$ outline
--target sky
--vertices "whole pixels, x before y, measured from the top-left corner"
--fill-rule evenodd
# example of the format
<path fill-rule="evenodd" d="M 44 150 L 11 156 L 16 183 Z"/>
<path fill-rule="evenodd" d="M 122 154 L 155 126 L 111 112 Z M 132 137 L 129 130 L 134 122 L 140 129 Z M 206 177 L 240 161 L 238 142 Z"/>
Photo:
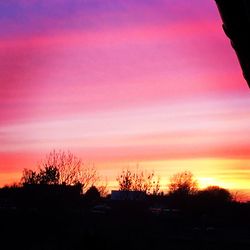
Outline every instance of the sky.
<path fill-rule="evenodd" d="M 0 0 L 0 162 L 0 186 L 18 181 L 24 168 L 36 169 L 40 160 L 53 149 L 69 150 L 83 160 L 87 164 L 94 164 L 102 176 L 108 180 L 110 187 L 114 188 L 116 184 L 116 177 L 122 169 L 138 166 L 142 169 L 153 171 L 159 175 L 165 189 L 170 175 L 180 171 L 191 170 L 202 188 L 208 185 L 218 185 L 234 190 L 240 190 L 245 194 L 250 187 L 250 91 L 244 79 L 236 56 L 221 27 L 222 23 L 214 1 L 208 0 L 73 0 Z"/>

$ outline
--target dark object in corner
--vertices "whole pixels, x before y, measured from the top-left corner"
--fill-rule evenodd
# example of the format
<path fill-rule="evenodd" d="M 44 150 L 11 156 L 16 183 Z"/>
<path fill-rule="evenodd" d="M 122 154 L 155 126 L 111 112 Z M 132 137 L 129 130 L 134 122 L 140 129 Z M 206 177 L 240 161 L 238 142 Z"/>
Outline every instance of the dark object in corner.
<path fill-rule="evenodd" d="M 250 87 L 250 0 L 215 0 L 217 4 L 223 23 L 223 27 L 224 31 L 231 41 L 232 46 L 236 52 L 243 72 L 244 77 Z"/>

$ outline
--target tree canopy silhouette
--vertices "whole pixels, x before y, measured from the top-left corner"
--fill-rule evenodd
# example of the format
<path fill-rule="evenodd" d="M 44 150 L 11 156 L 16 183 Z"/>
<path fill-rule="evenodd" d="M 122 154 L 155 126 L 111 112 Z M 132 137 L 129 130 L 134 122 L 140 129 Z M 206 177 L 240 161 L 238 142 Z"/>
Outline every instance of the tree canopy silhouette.
<path fill-rule="evenodd" d="M 216 203 L 220 202 L 221 203 L 229 202 L 233 200 L 233 196 L 232 195 L 227 189 L 217 186 L 210 186 L 204 189 L 199 192 L 199 197 L 202 199 L 206 199 L 208 202 L 208 200 L 211 202 Z"/>
<path fill-rule="evenodd" d="M 59 184 L 59 180 L 60 174 L 58 168 L 54 166 L 46 166 L 45 168 L 40 170 L 40 172 L 37 177 L 40 183 L 43 184 Z"/>

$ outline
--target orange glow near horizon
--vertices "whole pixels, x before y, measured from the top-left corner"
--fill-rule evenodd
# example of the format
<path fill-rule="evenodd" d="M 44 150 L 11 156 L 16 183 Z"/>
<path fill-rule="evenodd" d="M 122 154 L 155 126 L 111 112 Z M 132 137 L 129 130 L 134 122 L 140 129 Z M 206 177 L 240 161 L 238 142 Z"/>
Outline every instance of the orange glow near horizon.
<path fill-rule="evenodd" d="M 95 165 L 101 177 L 101 182 L 104 183 L 107 181 L 109 191 L 118 188 L 116 178 L 123 169 L 135 170 L 138 168 L 150 172 L 154 172 L 156 177 L 160 179 L 161 189 L 165 194 L 168 190 L 168 186 L 169 178 L 175 173 L 187 170 L 191 171 L 198 183 L 198 188 L 203 189 L 209 186 L 219 186 L 234 191 L 238 191 L 241 196 L 242 194 L 247 201 L 250 197 L 249 193 L 250 163 L 250 159 L 227 159 L 205 158 L 203 159 L 162 160 L 135 162 L 114 161 L 110 162 L 100 162 Z M 8 172 L 0 174 L 0 179 L 4 181 L 1 184 L 2 186 L 7 183 L 19 182 L 21 175 L 21 168 L 20 171 L 8 173 Z M 32 164 L 27 168 L 36 169 L 38 167 Z M 92 165 L 93 163 L 89 162 L 85 162 L 85 165 Z"/>

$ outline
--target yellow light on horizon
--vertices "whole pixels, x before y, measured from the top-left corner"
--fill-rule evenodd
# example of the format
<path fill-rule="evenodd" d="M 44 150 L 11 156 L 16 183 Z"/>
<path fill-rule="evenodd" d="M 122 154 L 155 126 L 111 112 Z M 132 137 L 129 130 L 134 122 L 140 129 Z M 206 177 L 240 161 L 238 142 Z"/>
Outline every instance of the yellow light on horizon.
<path fill-rule="evenodd" d="M 201 189 L 208 188 L 206 187 L 213 186 L 218 186 L 224 188 L 233 188 L 234 186 L 230 183 L 228 183 L 224 181 L 218 180 L 217 178 L 209 177 L 197 177 L 198 183 L 198 187 Z"/>
<path fill-rule="evenodd" d="M 250 159 L 235 159 L 213 158 L 201 158 L 197 159 L 177 159 L 144 161 L 132 162 L 116 162 L 104 164 L 102 163 L 98 164 L 100 170 L 104 176 L 108 176 L 109 186 L 113 188 L 117 188 L 118 184 L 115 179 L 123 168 L 136 169 L 139 164 L 139 169 L 148 171 L 149 172 L 154 171 L 155 175 L 160 177 L 161 189 L 165 192 L 167 192 L 168 188 L 169 179 L 173 174 L 187 170 L 191 171 L 198 182 L 198 187 L 202 189 L 208 186 L 219 186 L 231 190 L 250 189 L 249 183 L 250 173 Z M 107 168 L 109 165 L 109 171 Z"/>

